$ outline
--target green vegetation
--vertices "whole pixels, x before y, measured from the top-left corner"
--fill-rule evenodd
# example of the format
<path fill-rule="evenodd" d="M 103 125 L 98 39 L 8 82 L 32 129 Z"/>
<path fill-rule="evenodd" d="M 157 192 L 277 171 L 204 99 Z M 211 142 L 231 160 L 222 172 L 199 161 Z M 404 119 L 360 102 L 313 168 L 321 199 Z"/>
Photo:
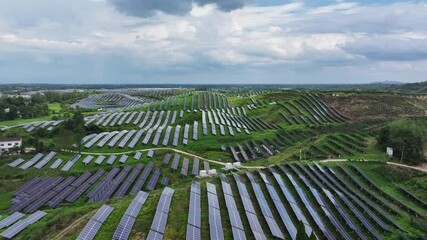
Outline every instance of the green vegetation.
<path fill-rule="evenodd" d="M 401 234 L 413 238 L 426 234 L 425 223 L 426 209 L 398 190 L 402 188 L 427 203 L 427 175 L 418 171 L 407 170 L 386 165 L 385 147 L 394 147 L 397 162 L 403 149 L 403 163 L 418 164 L 424 161 L 423 149 L 427 135 L 427 123 L 425 119 L 413 117 L 423 115 L 422 109 L 427 106 L 423 99 L 410 100 L 404 97 L 386 94 L 348 93 L 342 98 L 331 97 L 330 93 L 287 90 L 218 90 L 214 92 L 228 96 L 231 107 L 245 107 L 249 119 L 257 119 L 270 127 L 251 131 L 249 135 L 242 131 L 232 135 L 221 136 L 217 125 L 217 136 L 212 135 L 208 124 L 208 136 L 202 136 L 201 111 L 188 111 L 171 126 L 181 125 L 180 144 L 173 148 L 187 153 L 181 153 L 180 170 L 183 156 L 190 158 L 190 172 L 193 161 L 192 154 L 224 163 L 234 161 L 230 150 L 221 150 L 221 145 L 226 147 L 246 144 L 253 140 L 258 143 L 263 142 L 274 150 L 271 155 L 264 157 L 257 151 L 260 158 L 242 163 L 244 168 L 236 171 L 242 178 L 249 192 L 255 212 L 268 239 L 273 239 L 268 226 L 254 195 L 253 189 L 244 171 L 251 171 L 265 196 L 281 231 L 289 236 L 263 180 L 254 168 L 269 166 L 278 171 L 290 193 L 294 196 L 302 213 L 308 216 L 309 212 L 285 173 L 280 171 L 278 165 L 283 166 L 300 186 L 316 212 L 334 236 L 340 239 L 339 234 L 311 193 L 311 189 L 304 185 L 306 179 L 327 202 L 327 206 L 343 225 L 344 221 L 317 183 L 327 185 L 322 181 L 315 181 L 303 171 L 305 181 L 285 163 L 299 162 L 291 165 L 300 171 L 304 168 L 313 175 L 316 168 L 312 161 L 319 160 L 351 159 L 351 162 L 318 162 L 322 167 L 331 167 L 344 184 L 347 191 L 351 188 L 356 197 L 365 196 L 361 201 L 367 201 L 368 208 L 377 214 L 375 209 L 379 209 L 407 231 L 400 232 L 388 222 L 391 232 L 382 231 L 365 212 L 358 208 L 384 239 L 398 239 Z M 84 117 L 93 113 L 83 109 L 71 110 L 68 105 L 76 99 L 53 92 L 44 96 L 48 109 L 48 115 L 38 119 L 65 119 L 62 123 L 51 130 L 41 128 L 29 133 L 19 127 L 1 131 L 0 136 L 23 136 L 25 146 L 34 147 L 40 152 L 58 151 L 56 158 L 68 160 L 78 151 L 84 156 L 67 172 L 62 172 L 58 169 L 50 169 L 47 165 L 40 170 L 32 167 L 24 171 L 6 165 L 19 157 L 27 161 L 33 157 L 34 153 L 17 156 L 5 156 L 0 159 L 0 218 L 7 216 L 14 190 L 35 177 L 77 176 L 87 171 L 94 172 L 101 168 L 108 171 L 114 167 L 135 166 L 140 163 L 155 162 L 155 168 L 162 168 L 161 175 L 171 179 L 169 186 L 175 190 L 163 239 L 184 239 L 189 208 L 189 188 L 192 181 L 202 182 L 202 193 L 201 197 L 202 219 L 201 233 L 203 237 L 209 236 L 208 202 L 205 182 L 216 184 L 225 239 L 232 239 L 231 226 L 219 177 L 203 178 L 185 177 L 161 163 L 166 153 L 174 153 L 170 149 L 156 150 L 153 158 L 146 157 L 146 149 L 164 146 L 141 143 L 142 137 L 133 149 L 105 146 L 101 148 L 95 145 L 88 149 L 81 146 L 81 138 L 93 133 L 139 129 L 133 124 L 97 126 L 93 123 L 86 126 Z M 75 239 L 88 220 L 103 203 L 89 203 L 85 193 L 76 203 L 63 203 L 55 208 L 41 207 L 48 215 L 18 235 L 17 239 Z M 158 184 L 143 207 L 132 229 L 130 239 L 145 239 L 149 231 L 163 187 Z M 133 197 L 126 196 L 122 198 L 112 198 L 104 201 L 115 209 L 94 239 L 110 239 Z M 227 175 L 248 240 L 254 239 L 234 178 L 217 163 L 210 162 L 211 167 Z M 263 171 L 278 194 L 298 232 L 298 239 L 313 239 L 314 236 L 306 236 L 303 225 L 297 219 L 273 175 L 265 167 Z M 422 214 L 422 217 L 414 217 L 397 204 L 393 203 L 371 186 L 353 169 L 351 163 L 359 168 L 385 192 L 404 204 Z M 100 154 L 107 156 L 113 154 L 130 156 L 125 165 L 115 162 L 112 166 L 104 162 L 98 165 L 93 162 L 86 165 L 81 161 L 88 155 L 96 156 Z M 361 184 L 398 211 L 398 215 L 391 214 L 383 204 L 367 197 L 367 193 L 357 187 L 339 166 L 344 166 Z M 184 98 L 187 98 L 187 110 L 191 105 L 191 96 L 202 92 L 206 89 L 193 90 L 183 89 L 176 92 L 181 103 L 165 110 L 182 110 Z M 335 191 L 329 190 L 360 229 L 366 230 Z M 158 101 L 175 95 L 162 95 L 148 91 L 133 95 Z M 351 119 L 345 121 L 337 115 L 322 114 L 323 109 L 330 106 Z M 186 147 L 181 143 L 185 124 L 190 124 L 189 143 Z M 191 137 L 193 132 L 192 123 L 199 120 L 199 139 L 195 142 Z M 308 221 L 318 237 L 322 238 L 322 232 L 309 216 Z M 126 108 L 118 111 L 148 111 L 148 104 L 134 108 Z M 391 121 L 382 106 L 387 106 L 396 114 Z M 140 160 L 132 159 L 137 150 L 144 150 Z M 161 112 L 159 101 L 149 107 Z M 357 236 L 348 226 L 344 227 L 353 238 Z M 352 115 L 342 108 L 353 108 L 356 112 Z M 385 105 L 381 103 L 369 104 L 373 98 L 376 103 L 384 99 Z M 272 147 L 276 141 L 280 142 L 280 148 Z M 90 92 L 72 95 L 77 98 Z M 406 100 L 412 104 L 405 110 Z M 17 118 L 14 123 L 25 120 Z M 147 191 L 146 182 L 142 190 Z M 355 200 L 349 197 L 350 201 L 355 204 Z M 10 124 L 0 121 L 0 125 Z M 370 116 L 365 119 L 358 116 Z M 164 130 L 160 139 L 166 134 Z M 64 149 L 73 150 L 68 153 Z"/>
<path fill-rule="evenodd" d="M 424 151 L 424 146 L 427 139 L 427 120 L 424 118 L 420 119 L 403 119 L 392 122 L 388 124 L 380 130 L 379 134 L 377 138 L 378 142 L 377 144 L 380 149 L 386 149 L 386 147 L 392 147 L 394 150 L 394 156 L 399 159 L 403 162 L 411 164 L 417 164 L 425 160 Z"/>

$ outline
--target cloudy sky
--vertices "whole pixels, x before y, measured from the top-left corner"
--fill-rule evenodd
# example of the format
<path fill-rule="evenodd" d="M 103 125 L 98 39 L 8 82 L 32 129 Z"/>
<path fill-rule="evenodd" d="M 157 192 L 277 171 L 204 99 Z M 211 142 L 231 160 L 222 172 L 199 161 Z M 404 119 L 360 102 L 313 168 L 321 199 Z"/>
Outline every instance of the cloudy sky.
<path fill-rule="evenodd" d="M 356 1 L 332 0 L 112 0 L 0 0 L 0 83 L 216 83 L 365 83 L 375 81 L 396 81 L 411 82 L 427 80 L 427 1 L 363 0 Z"/>

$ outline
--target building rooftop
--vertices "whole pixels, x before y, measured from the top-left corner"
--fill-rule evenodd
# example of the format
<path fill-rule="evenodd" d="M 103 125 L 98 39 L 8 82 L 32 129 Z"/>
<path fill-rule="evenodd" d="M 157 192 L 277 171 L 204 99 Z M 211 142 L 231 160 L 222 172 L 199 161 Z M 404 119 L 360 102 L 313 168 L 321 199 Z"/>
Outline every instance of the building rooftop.
<path fill-rule="evenodd" d="M 0 142 L 7 142 L 16 141 L 20 141 L 22 140 L 21 137 L 11 137 L 7 138 L 0 138 Z"/>

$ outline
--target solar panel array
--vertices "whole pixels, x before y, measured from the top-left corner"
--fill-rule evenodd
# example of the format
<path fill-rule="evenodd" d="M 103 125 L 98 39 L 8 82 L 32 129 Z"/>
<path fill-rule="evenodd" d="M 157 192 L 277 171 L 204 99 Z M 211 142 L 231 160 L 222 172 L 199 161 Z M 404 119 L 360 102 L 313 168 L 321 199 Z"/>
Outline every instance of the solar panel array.
<path fill-rule="evenodd" d="M 37 211 L 26 218 L 21 220 L 20 220 L 12 225 L 0 234 L 0 236 L 5 238 L 10 239 L 14 237 L 23 230 L 30 225 L 33 224 L 39 220 L 46 215 L 46 213 L 42 211 Z"/>
<path fill-rule="evenodd" d="M 125 181 L 126 176 L 128 175 L 132 168 L 133 167 L 127 166 L 125 166 L 122 170 L 118 170 L 114 171 L 118 174 L 111 174 L 112 177 L 109 178 L 104 181 L 104 186 L 95 193 L 93 194 L 95 195 L 90 197 L 90 202 L 100 202 L 105 200 L 111 197 L 113 193 L 114 193 L 121 183 Z"/>
<path fill-rule="evenodd" d="M 25 170 L 32 166 L 41 159 L 44 155 L 40 153 L 37 153 L 35 156 L 25 163 L 18 168 Z"/>
<path fill-rule="evenodd" d="M 201 239 L 201 184 L 198 182 L 192 182 L 190 192 L 189 209 L 187 227 L 186 235 L 186 239 L 189 240 L 197 240 Z"/>
<path fill-rule="evenodd" d="M 171 158 L 172 158 L 172 154 L 168 153 L 166 153 L 162 162 L 164 165 L 168 165 Z"/>
<path fill-rule="evenodd" d="M 245 208 L 245 213 L 249 222 L 250 227 L 255 239 L 259 240 L 263 240 L 267 239 L 264 233 L 260 223 L 256 214 L 255 209 L 251 201 L 250 196 L 247 189 L 245 184 L 242 180 L 239 175 L 233 173 L 233 176 L 237 185 L 238 191 L 239 191 L 239 195 L 243 204 L 244 210 Z"/>
<path fill-rule="evenodd" d="M 96 164 L 100 164 L 107 158 L 105 156 L 101 155 L 100 156 L 99 155 L 95 161 Z"/>
<path fill-rule="evenodd" d="M 136 182 L 130 193 L 132 195 L 134 195 L 138 193 L 142 188 L 144 184 L 152 170 L 154 166 L 154 162 L 149 162 L 145 168 L 144 169 L 140 176 L 140 177 Z"/>
<path fill-rule="evenodd" d="M 168 177 L 164 176 L 161 181 L 161 185 L 166 186 L 169 184 L 170 179 Z"/>
<path fill-rule="evenodd" d="M 16 167 L 22 163 L 26 161 L 25 160 L 21 158 L 19 158 L 14 161 L 8 164 L 8 166 L 12 167 Z"/>
<path fill-rule="evenodd" d="M 119 160 L 120 163 L 125 163 L 127 161 L 128 157 L 127 155 L 122 155 Z"/>
<path fill-rule="evenodd" d="M 189 130 L 190 126 L 189 124 L 185 124 L 184 129 L 183 139 L 183 143 L 184 145 L 188 145 L 189 135 Z"/>
<path fill-rule="evenodd" d="M 198 176 L 199 175 L 199 171 L 200 159 L 196 158 L 194 158 L 193 163 L 192 171 L 192 175 Z"/>
<path fill-rule="evenodd" d="M 129 131 L 126 130 L 124 130 L 120 132 L 116 135 L 109 141 L 107 145 L 110 147 L 114 147 L 121 138 Z"/>
<path fill-rule="evenodd" d="M 281 200 L 279 196 L 274 187 L 267 177 L 267 175 L 262 172 L 258 171 L 267 188 L 267 190 L 276 208 L 276 209 L 280 216 L 282 221 L 286 228 L 291 238 L 291 239 L 295 240 L 297 236 L 297 230 L 290 217 Z"/>
<path fill-rule="evenodd" d="M 79 235 L 76 239 L 79 240 L 91 240 L 95 238 L 95 237 L 102 225 L 105 221 L 110 215 L 114 208 L 104 204 L 101 207 L 91 218 Z"/>
<path fill-rule="evenodd" d="M 207 188 L 208 204 L 209 216 L 210 238 L 213 239 L 217 239 L 219 240 L 224 239 L 223 227 L 222 226 L 220 209 L 215 185 L 208 182 L 207 183 Z"/>
<path fill-rule="evenodd" d="M 193 140 L 196 140 L 194 141 L 198 140 L 198 121 L 194 121 L 193 128 Z"/>
<path fill-rule="evenodd" d="M 50 160 L 52 160 L 57 153 L 52 151 L 47 155 L 33 167 L 37 168 L 35 169 L 39 169 L 46 165 Z"/>
<path fill-rule="evenodd" d="M 146 201 L 149 195 L 148 193 L 141 191 L 139 191 L 137 195 L 128 207 L 119 224 L 114 234 L 112 239 L 117 240 L 125 240 L 129 238 L 132 229 L 135 221 L 143 205 Z"/>
<path fill-rule="evenodd" d="M 155 151 L 153 150 L 149 150 L 147 153 L 147 157 L 152 158 L 154 155 Z"/>
<path fill-rule="evenodd" d="M 340 178 L 335 178 L 335 172 L 331 171 L 331 175 L 316 163 L 316 166 L 324 175 L 329 182 L 333 183 L 333 186 L 339 188 L 339 192 L 336 188 L 331 187 L 349 208 L 360 221 L 369 232 L 377 239 L 382 239 L 380 235 L 376 231 L 373 227 L 371 223 L 366 220 L 366 219 L 358 209 L 358 206 L 363 212 L 368 214 L 369 216 L 374 222 L 378 227 L 385 231 L 390 232 L 390 230 L 387 226 L 377 215 L 374 211 L 370 210 L 366 204 L 356 197 L 350 188 L 346 189 L 342 184 L 342 182 L 338 180 Z M 317 172 L 315 168 L 312 169 L 315 173 Z M 350 199 L 357 205 L 354 206 Z M 328 183 L 327 181 L 324 182 Z M 399 228 L 399 226 L 396 227 Z"/>
<path fill-rule="evenodd" d="M 232 227 L 233 239 L 240 240 L 244 240 L 246 239 L 246 235 L 243 226 L 237 207 L 237 205 L 233 196 L 233 195 L 230 183 L 229 183 L 227 178 L 224 174 L 220 174 L 221 183 L 225 200 L 226 206 L 230 221 L 230 223 Z"/>
<path fill-rule="evenodd" d="M 173 138 L 172 145 L 176 147 L 177 145 L 178 147 L 179 141 L 179 136 L 181 128 L 180 124 L 179 126 L 178 124 L 175 129 L 174 137 Z"/>
<path fill-rule="evenodd" d="M 115 161 L 117 158 L 117 156 L 116 155 L 112 155 L 107 159 L 106 163 L 110 165 L 112 165 Z"/>
<path fill-rule="evenodd" d="M 138 160 L 142 157 L 142 153 L 138 151 L 138 152 L 135 153 L 134 158 L 134 159 Z"/>
<path fill-rule="evenodd" d="M 97 135 L 84 145 L 85 148 L 89 148 L 91 147 L 99 140 L 103 137 L 107 135 L 108 134 L 109 134 L 108 132 L 104 132 L 102 133 L 101 133 Z"/>
<path fill-rule="evenodd" d="M 294 187 L 301 200 L 303 201 L 305 207 L 311 216 L 312 218 L 323 233 L 326 238 L 329 239 L 336 239 L 326 226 L 322 219 L 320 217 L 316 210 L 313 207 L 308 198 L 304 192 L 304 191 L 289 173 L 281 166 L 279 166 L 280 168 L 285 174 Z"/>
<path fill-rule="evenodd" d="M 165 229 L 167 222 L 170 206 L 174 192 L 174 190 L 166 186 L 162 192 L 159 202 L 157 206 L 155 215 L 149 232 L 146 240 L 163 239 Z"/>
<path fill-rule="evenodd" d="M 0 229 L 2 229 L 6 227 L 8 227 L 26 215 L 24 214 L 19 212 L 15 212 L 9 216 L 5 218 L 0 221 Z"/>
<path fill-rule="evenodd" d="M 155 187 L 161 174 L 161 168 L 157 168 L 154 172 L 148 183 L 146 187 L 147 190 L 154 190 Z"/>
<path fill-rule="evenodd" d="M 320 205 L 321 209 L 325 214 L 331 223 L 336 229 L 339 234 L 344 239 L 348 239 L 348 240 L 352 239 L 352 238 L 347 231 L 342 225 L 337 218 L 335 214 L 329 207 L 324 199 L 320 194 L 309 182 L 302 174 L 294 165 L 288 165 L 299 177 L 305 186 L 311 191 L 309 191 L 314 198 L 316 202 Z M 364 235 L 360 233 L 356 226 L 349 216 L 342 214 L 347 212 L 340 212 L 341 208 L 336 208 L 336 209 L 346 222 L 358 235 L 360 239 L 367 239 Z M 312 176 L 307 171 L 308 177 Z M 334 201 L 335 205 L 340 203 Z M 323 186 L 319 185 L 320 186 L 323 188 Z"/>
<path fill-rule="evenodd" d="M 172 163 L 171 165 L 171 169 L 176 170 L 178 169 L 178 167 L 180 160 L 180 155 L 178 154 L 174 154 L 174 158 Z"/>
<path fill-rule="evenodd" d="M 89 156 L 86 157 L 82 162 L 85 164 L 89 164 L 94 158 L 94 157 L 89 155 Z"/>
<path fill-rule="evenodd" d="M 69 171 L 74 164 L 81 158 L 81 155 L 79 154 L 74 155 L 62 168 L 61 171 Z"/>
<path fill-rule="evenodd" d="M 307 236 L 310 236 L 313 232 L 312 228 L 309 223 L 305 216 L 298 205 L 297 202 L 285 184 L 282 177 L 280 175 L 277 171 L 272 168 L 268 168 L 273 175 L 281 190 L 287 201 L 290 205 L 293 212 L 297 218 L 297 220 L 302 222 L 304 225 Z"/>
<path fill-rule="evenodd" d="M 181 171 L 181 175 L 186 176 L 187 176 L 188 172 L 189 163 L 189 159 L 184 157 L 182 166 Z"/>
<path fill-rule="evenodd" d="M 261 211 L 273 236 L 277 237 L 278 238 L 284 239 L 283 233 L 281 232 L 279 227 L 271 211 L 263 192 L 262 192 L 261 188 L 256 180 L 252 174 L 248 172 L 246 172 L 246 176 L 248 177 L 250 181 L 255 194 L 255 196 L 261 209 Z"/>

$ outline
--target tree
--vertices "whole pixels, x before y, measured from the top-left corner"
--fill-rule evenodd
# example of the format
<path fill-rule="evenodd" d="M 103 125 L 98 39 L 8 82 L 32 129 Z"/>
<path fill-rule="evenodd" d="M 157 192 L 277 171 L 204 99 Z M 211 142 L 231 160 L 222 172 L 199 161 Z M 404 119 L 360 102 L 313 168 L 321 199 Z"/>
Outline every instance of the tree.
<path fill-rule="evenodd" d="M 394 154 L 397 158 L 403 162 L 410 164 L 418 164 L 424 160 L 424 142 L 426 141 L 427 133 L 427 121 L 422 119 L 408 120 L 407 119 L 393 122 L 382 128 L 379 132 L 377 139 L 377 145 L 381 150 L 385 150 L 387 146 L 388 147 L 392 147 L 394 150 Z"/>

